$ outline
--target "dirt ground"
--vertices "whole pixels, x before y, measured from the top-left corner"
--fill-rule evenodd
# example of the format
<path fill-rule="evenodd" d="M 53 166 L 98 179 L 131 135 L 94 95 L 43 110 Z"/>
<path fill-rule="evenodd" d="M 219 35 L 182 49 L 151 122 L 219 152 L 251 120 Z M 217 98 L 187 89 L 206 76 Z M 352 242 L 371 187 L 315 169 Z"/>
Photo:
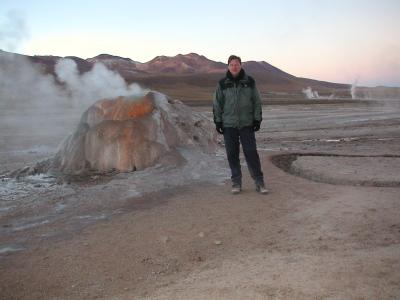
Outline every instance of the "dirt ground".
<path fill-rule="evenodd" d="M 263 169 L 270 192 L 267 196 L 256 193 L 245 166 L 243 193 L 231 196 L 226 165 L 223 180 L 201 180 L 208 175 L 199 172 L 200 176 L 189 181 L 135 194 L 124 193 L 133 183 L 145 185 L 152 178 L 132 178 L 128 175 L 97 184 L 68 186 L 61 193 L 41 191 L 36 194 L 2 202 L 0 213 L 0 299 L 400 299 L 400 206 L 399 185 L 400 121 L 398 108 L 379 104 L 375 105 L 295 106 L 277 106 L 265 108 L 261 132 L 257 134 Z M 305 156 L 291 163 L 298 175 L 292 174 L 278 167 L 274 160 L 279 155 L 291 153 L 322 154 L 313 157 Z M 16 163 L 21 152 L 8 152 L 11 144 L 1 155 L 4 162 L 6 152 Z M 296 176 L 311 172 L 324 180 L 319 181 Z M 364 156 L 356 159 L 348 158 L 350 154 Z M 209 108 L 197 108 L 210 115 Z M 2 168 L 9 169 L 18 165 L 13 163 Z M 357 179 L 371 183 L 363 186 Z M 392 181 L 392 186 L 378 184 Z M 328 153 L 338 157 L 323 156 Z"/>

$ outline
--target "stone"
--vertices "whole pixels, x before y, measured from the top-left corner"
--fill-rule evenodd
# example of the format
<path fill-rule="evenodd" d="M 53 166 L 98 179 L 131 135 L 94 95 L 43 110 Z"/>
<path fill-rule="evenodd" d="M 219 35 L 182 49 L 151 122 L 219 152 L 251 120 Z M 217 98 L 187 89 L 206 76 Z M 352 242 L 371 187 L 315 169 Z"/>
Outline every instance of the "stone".
<path fill-rule="evenodd" d="M 101 100 L 92 105 L 83 115 L 77 128 L 61 145 L 53 161 L 52 169 L 65 174 L 80 174 L 92 171 L 108 172 L 112 171 L 127 172 L 141 170 L 159 163 L 177 164 L 184 159 L 178 152 L 179 147 L 195 147 L 211 153 L 217 148 L 216 136 L 213 124 L 203 115 L 192 111 L 180 101 L 174 101 L 159 93 L 151 91 L 144 95 Z"/>
<path fill-rule="evenodd" d="M 168 243 L 170 240 L 171 239 L 167 236 L 165 236 L 161 238 L 161 241 L 164 243 Z"/>

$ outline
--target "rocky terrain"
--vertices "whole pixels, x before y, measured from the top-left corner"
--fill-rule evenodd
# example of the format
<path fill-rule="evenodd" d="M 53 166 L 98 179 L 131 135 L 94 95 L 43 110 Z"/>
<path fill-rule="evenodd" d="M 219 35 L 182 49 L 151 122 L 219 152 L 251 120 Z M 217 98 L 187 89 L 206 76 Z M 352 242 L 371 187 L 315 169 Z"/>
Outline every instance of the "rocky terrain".
<path fill-rule="evenodd" d="M 0 183 L 0 299 L 395 299 L 399 298 L 400 238 L 399 166 L 400 140 L 399 101 L 379 101 L 351 102 L 264 106 L 262 127 L 256 137 L 270 194 L 263 196 L 256 193 L 246 170 L 243 192 L 235 196 L 230 195 L 229 174 L 222 145 L 211 155 L 181 151 L 187 163 L 168 166 L 159 165 L 132 173 L 99 174 L 60 184 L 45 175 L 16 180 L 3 176 Z M 12 108 L 0 111 L 0 174 L 30 165 L 54 155 L 59 144 L 75 127 L 82 113 L 72 109 L 53 110 L 46 121 L 52 124 L 50 131 L 28 131 L 29 127 L 38 129 L 43 120 L 39 111 L 25 112 L 25 120 L 21 123 L 20 112 Z M 210 106 L 195 106 L 195 110 L 210 120 L 212 114 Z"/>

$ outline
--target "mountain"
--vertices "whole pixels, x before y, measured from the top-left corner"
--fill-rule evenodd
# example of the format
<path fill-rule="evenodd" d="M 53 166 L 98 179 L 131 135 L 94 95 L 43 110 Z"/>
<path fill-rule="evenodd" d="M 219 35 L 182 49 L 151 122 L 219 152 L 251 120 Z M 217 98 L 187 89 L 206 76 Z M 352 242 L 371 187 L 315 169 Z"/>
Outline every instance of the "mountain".
<path fill-rule="evenodd" d="M 138 68 L 149 73 L 157 73 L 180 74 L 210 73 L 224 72 L 226 69 L 226 65 L 222 63 L 210 60 L 203 56 L 199 55 L 195 53 L 190 53 L 185 55 L 179 54 L 173 57 L 163 56 L 158 56 L 153 59 L 149 62 L 138 65 Z"/>
<path fill-rule="evenodd" d="M 40 66 L 41 69 L 46 73 L 56 74 L 55 73 L 55 66 L 58 60 L 62 58 L 63 57 L 55 56 L 38 56 L 34 55 L 36 56 L 27 56 L 28 59 L 32 62 Z M 81 58 L 73 56 L 68 56 L 63 58 L 68 59 L 74 60 L 77 65 L 78 70 L 81 74 L 91 70 L 93 66 L 93 63 Z"/>
<path fill-rule="evenodd" d="M 100 63 L 104 64 L 108 68 L 121 74 L 124 78 L 133 74 L 143 73 L 144 72 L 137 67 L 142 64 L 131 59 L 107 54 L 101 54 L 95 57 L 87 59 L 87 62 L 92 63 L 90 64 Z"/>
<path fill-rule="evenodd" d="M 175 56 L 158 56 L 147 62 L 143 63 L 127 58 L 107 54 L 103 54 L 87 59 L 70 56 L 64 57 L 75 61 L 81 74 L 91 70 L 95 63 L 101 63 L 122 76 L 127 83 L 136 82 L 145 87 L 159 91 L 180 99 L 209 99 L 219 79 L 225 75 L 227 68 L 227 64 L 214 61 L 195 53 L 179 54 Z M 243 67 L 247 73 L 255 78 L 259 89 L 264 98 L 293 96 L 304 99 L 303 89 L 310 87 L 321 95 L 335 95 L 341 97 L 350 97 L 350 85 L 327 82 L 304 78 L 299 78 L 263 61 L 243 61 Z M 40 67 L 46 73 L 55 74 L 55 66 L 58 60 L 62 58 L 58 56 L 27 56 L 21 55 Z"/>
<path fill-rule="evenodd" d="M 269 64 L 264 61 L 247 61 L 242 63 L 242 65 L 246 72 L 250 74 L 261 73 L 270 73 L 275 75 L 281 78 L 292 79 L 296 78 L 296 77 L 277 68 Z"/>

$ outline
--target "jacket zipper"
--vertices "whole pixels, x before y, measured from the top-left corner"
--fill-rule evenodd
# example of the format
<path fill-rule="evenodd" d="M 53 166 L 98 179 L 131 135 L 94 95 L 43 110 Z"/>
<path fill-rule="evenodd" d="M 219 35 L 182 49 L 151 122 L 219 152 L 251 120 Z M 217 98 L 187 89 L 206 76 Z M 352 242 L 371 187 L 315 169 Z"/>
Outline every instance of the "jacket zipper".
<path fill-rule="evenodd" d="M 238 90 L 238 86 L 236 82 L 235 85 L 235 112 L 237 119 L 237 128 L 240 128 L 240 124 L 239 111 L 239 99 L 238 94 L 239 96 Z"/>

